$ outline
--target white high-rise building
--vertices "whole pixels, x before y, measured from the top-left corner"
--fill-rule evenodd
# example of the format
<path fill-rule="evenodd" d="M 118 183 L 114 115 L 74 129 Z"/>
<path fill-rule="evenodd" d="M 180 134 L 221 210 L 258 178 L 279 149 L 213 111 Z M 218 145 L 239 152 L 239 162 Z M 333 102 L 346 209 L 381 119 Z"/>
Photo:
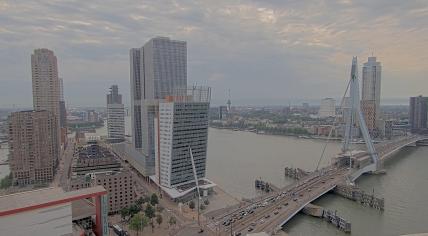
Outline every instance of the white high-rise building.
<path fill-rule="evenodd" d="M 319 112 L 319 117 L 322 118 L 331 117 L 335 117 L 336 115 L 336 103 L 335 99 L 331 98 L 325 98 L 321 100 L 321 102 Z"/>
<path fill-rule="evenodd" d="M 362 95 L 361 108 L 365 117 L 369 131 L 373 136 L 373 132 L 375 129 L 377 124 L 381 117 L 380 110 L 381 83 L 381 72 L 382 68 L 380 62 L 376 61 L 376 57 L 368 57 L 368 61 L 363 65 L 362 72 Z"/>
<path fill-rule="evenodd" d="M 124 140 L 125 135 L 124 106 L 122 103 L 122 96 L 118 92 L 118 85 L 112 85 L 110 89 L 110 94 L 107 95 L 107 123 L 108 139 L 113 142 L 119 142 Z"/>
<path fill-rule="evenodd" d="M 159 100 L 171 95 L 176 88 L 187 88 L 187 47 L 186 42 L 174 40 L 164 37 L 157 37 L 149 40 L 142 48 L 135 48 L 130 50 L 131 109 L 132 121 L 132 132 L 134 148 L 141 151 L 144 156 L 143 163 L 146 175 L 153 175 L 155 162 L 154 137 L 154 131 L 153 124 L 158 108 Z"/>
<path fill-rule="evenodd" d="M 155 118 L 156 156 L 156 181 L 159 185 L 168 189 L 174 188 L 187 189 L 183 185 L 194 187 L 195 179 L 190 151 L 191 147 L 197 178 L 208 182 L 205 178 L 206 172 L 207 141 L 208 137 L 208 118 L 210 95 L 210 88 L 197 87 L 189 88 L 187 95 L 174 96 L 168 97 L 163 101 L 159 103 L 159 116 Z"/>
<path fill-rule="evenodd" d="M 54 54 L 54 52 L 48 49 L 43 48 L 41 49 L 35 49 L 33 54 L 31 56 L 32 84 L 33 102 L 34 110 L 39 111 L 45 110 L 49 112 L 53 115 L 53 118 L 56 122 L 56 132 L 57 134 L 54 141 L 56 149 L 53 150 L 54 162 L 53 162 L 56 167 L 60 153 L 60 139 L 61 135 L 60 128 L 60 82 L 58 76 L 57 58 Z"/>

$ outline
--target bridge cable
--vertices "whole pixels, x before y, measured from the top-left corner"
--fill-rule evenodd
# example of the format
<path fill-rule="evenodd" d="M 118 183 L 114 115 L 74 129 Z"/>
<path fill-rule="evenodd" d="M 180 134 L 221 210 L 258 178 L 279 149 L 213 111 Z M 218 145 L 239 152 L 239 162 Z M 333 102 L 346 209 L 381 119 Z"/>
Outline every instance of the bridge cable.
<path fill-rule="evenodd" d="M 331 139 L 332 132 L 336 125 L 337 120 L 337 116 L 336 116 L 331 127 L 330 132 L 329 130 L 329 135 L 326 142 L 324 146 L 320 157 L 317 164 L 315 171 L 317 171 L 319 168 L 319 166 L 324 156 L 326 148 L 328 144 Z M 340 108 L 342 111 L 342 118 L 343 116 L 343 107 L 345 98 L 350 86 L 351 80 L 351 78 L 348 82 L 346 89 L 342 97 L 341 101 Z"/>

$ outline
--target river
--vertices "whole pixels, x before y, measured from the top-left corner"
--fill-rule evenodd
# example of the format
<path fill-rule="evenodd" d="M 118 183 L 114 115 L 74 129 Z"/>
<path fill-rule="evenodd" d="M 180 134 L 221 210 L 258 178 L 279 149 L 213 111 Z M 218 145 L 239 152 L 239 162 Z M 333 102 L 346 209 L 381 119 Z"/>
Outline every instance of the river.
<path fill-rule="evenodd" d="M 361 177 L 357 183 L 361 188 L 368 192 L 374 191 L 376 196 L 385 197 L 385 208 L 383 212 L 370 208 L 332 194 L 328 194 L 315 201 L 315 204 L 331 209 L 337 210 L 338 214 L 352 222 L 352 236 L 379 235 L 384 236 L 428 232 L 428 170 L 428 147 L 408 147 L 397 153 L 385 166 L 387 175 L 370 175 Z M 261 178 L 280 187 L 292 183 L 291 179 L 284 177 L 284 167 L 298 167 L 308 170 L 314 170 L 324 143 L 320 141 L 268 135 L 260 135 L 248 132 L 213 129 L 209 130 L 207 165 L 207 177 L 216 183 L 227 192 L 237 197 L 254 197 L 257 193 L 254 188 L 254 179 Z M 299 235 L 348 235 L 338 230 L 333 226 L 319 219 L 299 214 L 287 224 L 284 230 L 292 236 Z M 329 165 L 330 157 L 335 155 L 340 149 L 340 143 L 332 142 L 327 146 L 325 158 L 321 161 L 321 166 Z M 0 176 L 4 176 L 9 172 L 7 166 L 0 166 Z M 7 149 L 0 149 L 0 160 L 7 159 Z M 126 117 L 126 133 L 130 134 L 130 117 Z M 97 130 L 97 135 L 106 135 L 106 127 Z"/>
<path fill-rule="evenodd" d="M 427 202 L 428 196 L 428 173 L 426 169 L 428 165 L 428 147 L 408 147 L 397 153 L 385 166 L 387 175 L 371 175 L 361 177 L 357 183 L 361 188 L 368 192 L 374 191 L 376 196 L 385 197 L 385 211 L 382 212 L 359 204 L 332 194 L 328 194 L 315 201 L 315 204 L 331 209 L 335 209 L 342 216 L 351 221 L 352 225 L 352 235 L 396 235 L 413 233 L 428 232 L 428 206 Z M 254 188 L 254 178 L 260 178 L 269 181 L 278 186 L 283 186 L 293 181 L 284 176 L 284 167 L 289 166 L 302 168 L 306 170 L 313 170 L 319 158 L 324 142 L 315 140 L 297 139 L 298 138 L 264 135 L 258 135 L 253 133 L 237 131 L 210 129 L 209 134 L 207 169 L 207 176 L 228 192 L 237 197 L 251 197 L 257 194 Z M 338 230 L 333 226 L 319 219 L 299 214 L 286 225 L 285 231 L 291 235 L 348 235 Z M 325 158 L 320 165 L 327 165 L 333 155 L 339 151 L 340 143 L 334 142 L 328 145 Z"/>

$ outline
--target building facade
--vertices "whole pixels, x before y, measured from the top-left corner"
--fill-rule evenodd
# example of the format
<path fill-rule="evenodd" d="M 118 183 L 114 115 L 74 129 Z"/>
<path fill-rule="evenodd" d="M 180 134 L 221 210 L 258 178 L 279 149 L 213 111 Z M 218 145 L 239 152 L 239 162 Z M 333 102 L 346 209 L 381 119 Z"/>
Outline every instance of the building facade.
<path fill-rule="evenodd" d="M 61 125 L 60 120 L 60 82 L 58 76 L 57 58 L 52 50 L 41 48 L 43 49 L 35 49 L 33 54 L 31 56 L 32 84 L 33 102 L 33 108 L 38 111 L 45 110 L 51 113 L 56 121 L 56 129 L 57 135 L 55 136 L 58 140 L 56 145 L 58 150 L 54 152 L 56 154 L 55 159 L 55 165 L 56 165 L 59 157 L 60 149 L 60 141 L 61 133 L 60 129 Z"/>
<path fill-rule="evenodd" d="M 320 118 L 335 117 L 336 115 L 336 103 L 335 99 L 331 98 L 325 98 L 321 100 L 321 102 L 319 112 L 319 116 Z"/>
<path fill-rule="evenodd" d="M 12 113 L 9 118 L 9 143 L 10 149 L 9 162 L 14 184 L 24 185 L 28 184 L 49 182 L 53 180 L 58 152 L 57 121 L 53 114 L 47 111 L 23 111 Z"/>
<path fill-rule="evenodd" d="M 184 99 L 173 97 L 164 101 L 159 104 L 159 114 L 155 121 L 156 131 L 156 176 L 159 184 L 164 187 L 171 188 L 196 181 L 195 180 L 190 152 L 191 147 L 195 167 L 198 179 L 205 177 L 206 171 L 207 137 L 208 139 L 208 122 L 209 98 L 200 100 L 200 96 L 196 99 L 188 97 Z"/>
<path fill-rule="evenodd" d="M 70 190 L 76 190 L 96 186 L 102 186 L 108 191 L 109 207 L 109 213 L 117 213 L 122 208 L 131 206 L 134 202 L 135 198 L 134 192 L 132 175 L 128 169 L 123 167 L 117 157 L 107 149 L 96 144 L 93 143 L 79 148 L 72 162 L 72 168 L 70 184 Z"/>
<path fill-rule="evenodd" d="M 368 61 L 363 64 L 362 71 L 362 97 L 361 108 L 362 112 L 366 115 L 365 118 L 369 131 L 372 136 L 376 136 L 376 125 L 378 121 L 381 117 L 380 105 L 381 89 L 381 73 L 382 67 L 380 62 L 376 60 L 376 57 L 368 57 Z M 374 124 L 371 126 L 368 124 Z"/>
<path fill-rule="evenodd" d="M 419 96 L 417 97 L 410 97 L 409 120 L 411 132 L 416 133 L 426 132 L 428 119 L 427 120 L 428 114 L 428 97 Z"/>
<path fill-rule="evenodd" d="M 178 88 L 187 88 L 187 44 L 183 41 L 174 40 L 164 37 L 156 37 L 148 41 L 143 47 L 131 49 L 130 54 L 131 107 L 133 146 L 145 156 L 147 165 L 145 172 L 150 175 L 154 174 L 155 153 L 154 148 L 154 131 L 153 126 L 154 118 L 158 110 L 158 106 L 159 100 L 163 99 L 167 96 L 173 95 L 173 91 Z"/>
<path fill-rule="evenodd" d="M 61 78 L 59 78 L 60 90 L 59 111 L 60 125 L 61 128 L 66 128 L 67 126 L 67 114 L 65 104 L 63 88 L 63 79 Z"/>
<path fill-rule="evenodd" d="M 124 106 L 122 103 L 122 95 L 118 93 L 118 85 L 112 85 L 110 89 L 110 94 L 107 95 L 107 123 L 108 139 L 113 142 L 119 142 L 124 140 L 125 136 L 125 119 Z"/>

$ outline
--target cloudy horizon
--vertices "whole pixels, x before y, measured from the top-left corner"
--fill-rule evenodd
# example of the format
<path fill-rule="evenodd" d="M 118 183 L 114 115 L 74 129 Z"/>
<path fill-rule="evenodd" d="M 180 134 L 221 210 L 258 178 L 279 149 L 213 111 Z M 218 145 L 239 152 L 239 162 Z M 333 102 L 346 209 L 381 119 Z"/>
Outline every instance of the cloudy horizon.
<path fill-rule="evenodd" d="M 65 100 L 71 106 L 103 106 L 108 88 L 113 84 L 117 84 L 126 104 L 129 104 L 129 49 L 141 46 L 152 37 L 161 36 L 187 41 L 188 53 L 188 84 L 209 85 L 213 90 L 213 101 L 217 104 L 227 100 L 229 88 L 235 104 L 276 105 L 306 100 L 315 101 L 325 97 L 341 98 L 349 73 L 352 56 L 358 56 L 360 67 L 373 54 L 382 64 L 382 98 L 386 101 L 394 99 L 405 99 L 411 96 L 428 95 L 427 77 L 428 69 L 428 3 L 422 1 L 370 0 L 354 1 L 350 0 L 324 1 L 273 0 L 263 1 L 163 1 L 73 1 L 41 0 L 28 2 L 5 0 L 0 2 L 0 52 L 1 66 L 0 107 L 30 107 L 32 103 L 30 57 L 35 48 L 48 48 L 54 51 L 58 59 L 59 74 L 64 80 Z"/>

